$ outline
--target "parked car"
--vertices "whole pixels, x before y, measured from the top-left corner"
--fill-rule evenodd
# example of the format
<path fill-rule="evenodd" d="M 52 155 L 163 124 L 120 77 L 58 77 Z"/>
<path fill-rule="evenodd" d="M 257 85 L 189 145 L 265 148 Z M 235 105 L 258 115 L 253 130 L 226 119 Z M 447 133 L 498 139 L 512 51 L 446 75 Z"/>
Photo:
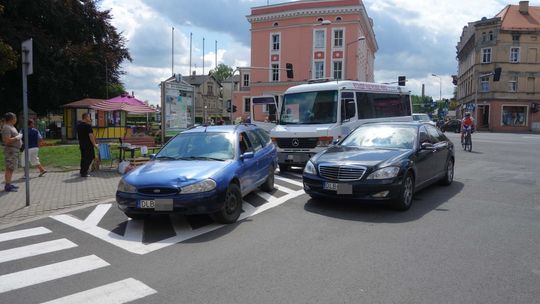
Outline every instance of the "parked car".
<path fill-rule="evenodd" d="M 456 133 L 459 133 L 461 128 L 461 121 L 458 119 L 453 119 L 444 123 L 440 129 L 444 132 L 448 131 L 452 131 Z"/>
<path fill-rule="evenodd" d="M 431 119 L 428 114 L 422 113 L 414 113 L 413 112 L 412 117 L 414 121 L 425 122 L 430 124 L 434 126 L 436 126 L 436 123 L 433 121 Z"/>
<path fill-rule="evenodd" d="M 415 192 L 436 182 L 446 185 L 452 184 L 454 173 L 454 144 L 439 130 L 428 123 L 410 122 L 387 122 L 383 123 L 364 124 L 356 129 L 338 143 L 324 151 L 317 154 L 308 161 L 303 171 L 303 182 L 305 192 L 315 199 L 340 199 L 386 201 L 391 202 L 397 210 L 407 210 L 411 205 Z"/>
<path fill-rule="evenodd" d="M 254 125 L 244 124 L 233 126 L 200 126 L 184 131 L 173 138 L 146 164 L 128 173 L 120 180 L 116 194 L 117 205 L 128 217 L 140 219 L 152 214 L 167 214 L 171 213 L 192 214 L 209 214 L 216 221 L 222 223 L 232 223 L 237 220 L 242 210 L 242 197 L 259 187 L 268 192 L 274 188 L 274 174 L 277 164 L 277 156 L 276 149 L 267 133 Z"/>

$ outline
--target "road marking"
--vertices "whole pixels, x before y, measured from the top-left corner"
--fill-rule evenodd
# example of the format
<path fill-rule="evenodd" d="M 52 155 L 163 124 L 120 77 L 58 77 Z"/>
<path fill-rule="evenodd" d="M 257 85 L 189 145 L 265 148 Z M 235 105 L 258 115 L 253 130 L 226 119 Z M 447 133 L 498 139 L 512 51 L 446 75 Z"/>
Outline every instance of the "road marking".
<path fill-rule="evenodd" d="M 62 239 L 54 240 L 15 248 L 6 250 L 0 251 L 0 263 L 11 261 L 15 260 L 34 256 L 76 247 L 78 245 L 64 238 Z"/>
<path fill-rule="evenodd" d="M 39 235 L 46 234 L 52 232 L 48 229 L 43 227 L 37 227 L 35 228 L 27 229 L 9 232 L 0 234 L 0 242 L 12 240 L 22 238 Z"/>
<path fill-rule="evenodd" d="M 275 176 L 275 178 L 286 182 L 290 184 L 296 185 L 302 187 L 303 187 L 303 183 L 302 182 L 298 182 L 298 181 L 283 177 L 279 176 Z"/>
<path fill-rule="evenodd" d="M 281 186 L 277 185 L 274 185 L 274 189 L 275 188 L 280 191 L 284 192 L 288 194 L 294 193 L 295 191 L 286 187 Z"/>
<path fill-rule="evenodd" d="M 125 303 L 139 299 L 157 293 L 157 291 L 149 287 L 143 283 L 132 278 L 129 278 L 124 280 L 105 285 L 57 299 L 43 303 L 41 304 L 60 304 L 77 303 L 81 304 L 88 303 L 113 304 Z"/>
<path fill-rule="evenodd" d="M 129 220 L 126 229 L 126 234 L 120 235 L 95 225 L 89 225 L 89 223 L 98 223 L 105 214 L 102 210 L 108 210 L 112 204 L 102 204 L 107 206 L 96 207 L 89 216 L 92 219 L 90 221 L 78 219 L 68 214 L 51 216 L 53 219 L 80 230 L 111 244 L 133 253 L 143 255 L 163 248 L 204 234 L 215 230 L 225 226 L 220 224 L 214 223 L 195 229 L 190 228 L 188 223 L 175 217 L 171 217 L 174 230 L 177 235 L 152 243 L 146 244 L 142 242 L 144 231 L 144 221 L 140 220 Z M 243 211 L 238 220 L 239 221 L 278 206 L 293 198 L 304 194 L 304 189 L 296 191 L 288 189 L 287 194 L 278 198 L 272 196 L 270 201 L 258 207 L 255 207 L 248 203 L 243 204 Z M 293 180 L 275 176 L 279 179 L 291 184 L 302 186 L 302 184 Z M 255 193 L 261 196 L 266 196 L 256 192 Z M 286 187 L 279 187 L 280 190 Z"/>
<path fill-rule="evenodd" d="M 74 259 L 52 264 L 13 273 L 0 276 L 0 293 L 6 292 L 57 279 L 104 267 L 111 265 L 95 255 L 90 255 L 83 257 Z"/>

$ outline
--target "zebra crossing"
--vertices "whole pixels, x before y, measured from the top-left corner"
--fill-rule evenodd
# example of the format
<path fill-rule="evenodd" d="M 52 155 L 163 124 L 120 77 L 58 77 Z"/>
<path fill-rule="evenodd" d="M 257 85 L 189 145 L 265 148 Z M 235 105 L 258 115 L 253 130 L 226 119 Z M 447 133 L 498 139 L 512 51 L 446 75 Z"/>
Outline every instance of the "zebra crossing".
<path fill-rule="evenodd" d="M 0 302 L 7 303 L 1 298 L 10 292 L 22 290 L 31 290 L 33 286 L 37 286 L 40 284 L 78 275 L 77 279 L 84 280 L 85 273 L 102 269 L 111 266 L 108 262 L 93 254 L 64 260 L 35 267 L 3 274 L 4 265 L 18 261 L 29 262 L 29 259 L 47 255 L 51 255 L 78 247 L 77 244 L 65 238 L 61 238 L 7 249 L 0 250 L 0 289 Z M 124 303 L 146 297 L 156 293 L 156 290 L 133 278 L 126 279 L 85 290 L 46 302 L 47 303 Z M 2 233 L 0 233 L 0 245 L 10 241 L 16 241 L 27 238 L 49 235 L 52 231 L 44 227 L 38 227 Z M 20 264 L 5 267 L 10 270 Z"/>
<path fill-rule="evenodd" d="M 112 203 L 96 205 L 89 214 L 77 217 L 73 214 L 66 214 L 51 216 L 53 219 L 84 232 L 113 245 L 135 254 L 143 255 L 187 240 L 216 230 L 225 226 L 211 221 L 208 217 L 196 216 L 183 216 L 171 215 L 165 224 L 162 218 L 158 222 L 149 220 L 135 220 L 126 218 Z M 300 175 L 287 172 L 287 174 L 275 175 L 275 189 L 271 192 L 255 191 L 244 197 L 242 212 L 238 220 L 242 220 L 278 206 L 293 198 L 304 194 Z M 104 222 L 113 222 L 108 227 Z"/>

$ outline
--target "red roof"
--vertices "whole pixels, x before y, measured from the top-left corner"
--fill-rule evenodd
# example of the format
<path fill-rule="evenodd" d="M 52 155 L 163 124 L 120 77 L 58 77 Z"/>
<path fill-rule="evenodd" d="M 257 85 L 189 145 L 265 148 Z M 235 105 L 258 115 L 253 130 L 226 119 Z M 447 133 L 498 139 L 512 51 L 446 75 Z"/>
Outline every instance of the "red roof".
<path fill-rule="evenodd" d="M 508 5 L 495 17 L 500 17 L 502 20 L 502 24 L 501 28 L 504 30 L 540 30 L 540 6 L 528 6 L 528 14 L 523 14 L 519 12 L 519 5 Z"/>

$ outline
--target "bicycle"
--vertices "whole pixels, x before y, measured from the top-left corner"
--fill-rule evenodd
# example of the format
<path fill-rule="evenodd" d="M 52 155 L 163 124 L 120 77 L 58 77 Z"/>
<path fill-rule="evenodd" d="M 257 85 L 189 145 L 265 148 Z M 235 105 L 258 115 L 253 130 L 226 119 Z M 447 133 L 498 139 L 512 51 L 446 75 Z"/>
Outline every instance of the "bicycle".
<path fill-rule="evenodd" d="M 469 150 L 467 151 L 471 152 L 472 150 L 472 137 L 471 135 L 472 131 L 470 127 L 466 128 L 465 127 L 464 141 L 463 139 L 462 146 L 465 151 Z"/>

